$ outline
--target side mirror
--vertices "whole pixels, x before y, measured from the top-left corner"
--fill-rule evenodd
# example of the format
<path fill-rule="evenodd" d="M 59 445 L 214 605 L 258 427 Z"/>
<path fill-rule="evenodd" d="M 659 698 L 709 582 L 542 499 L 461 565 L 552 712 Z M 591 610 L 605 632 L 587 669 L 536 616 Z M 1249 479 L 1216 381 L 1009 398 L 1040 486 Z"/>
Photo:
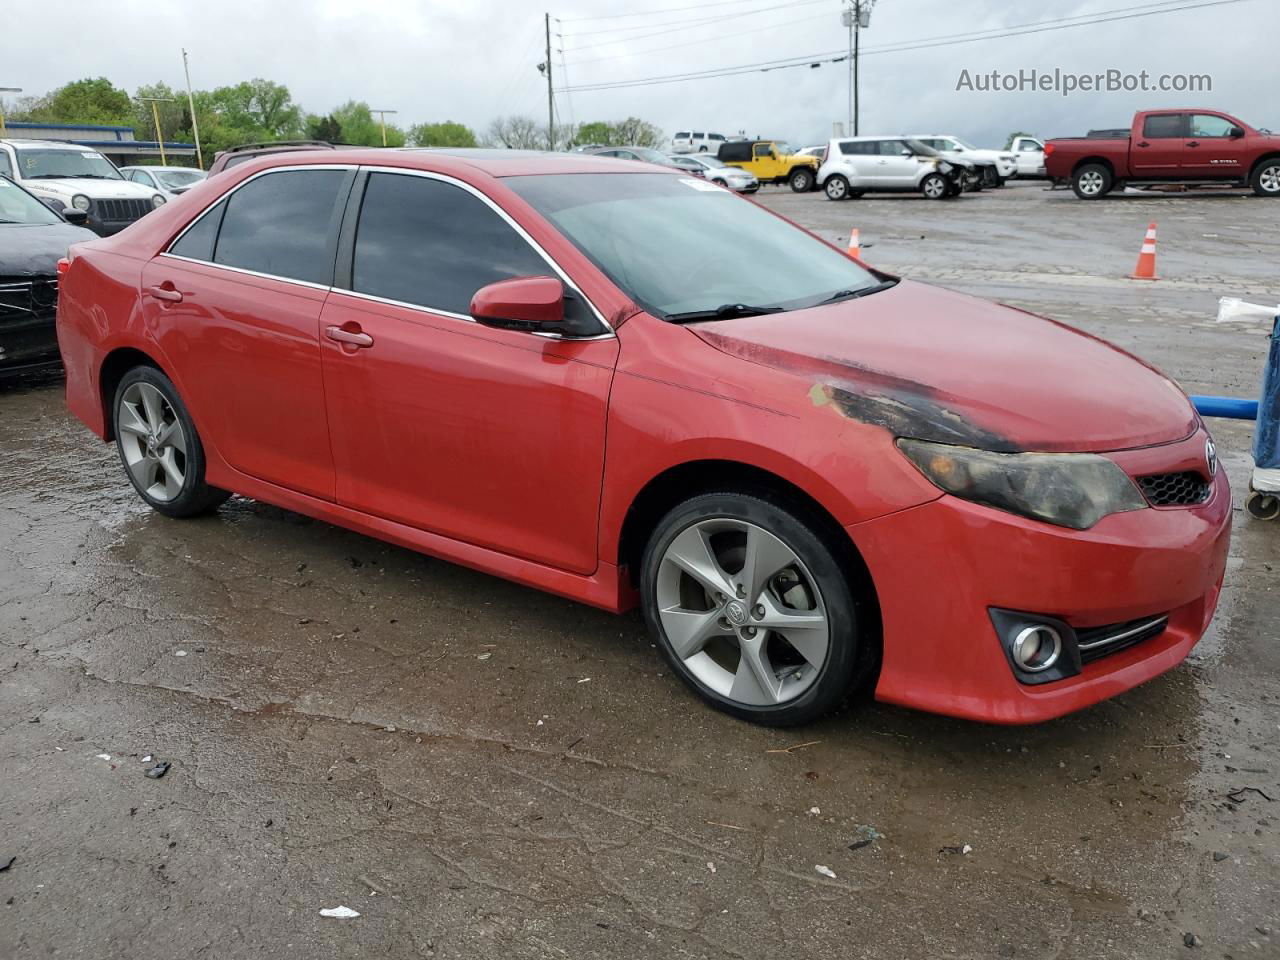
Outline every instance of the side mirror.
<path fill-rule="evenodd" d="M 906 157 L 910 157 L 914 155 L 912 150 L 904 148 L 901 152 L 900 156 Z"/>
<path fill-rule="evenodd" d="M 65 221 L 70 224 L 80 226 L 84 225 L 88 220 L 88 212 L 72 207 L 67 207 L 59 212 Z"/>
<path fill-rule="evenodd" d="M 475 292 L 470 305 L 470 313 L 477 322 L 486 326 L 537 333 L 571 333 L 570 325 L 565 322 L 564 287 L 560 279 L 544 276 L 510 278 L 486 286 Z"/>
<path fill-rule="evenodd" d="M 1245 131 L 1242 127 L 1235 125 L 1230 128 L 1229 135 L 1232 138 L 1241 138 L 1245 136 Z"/>

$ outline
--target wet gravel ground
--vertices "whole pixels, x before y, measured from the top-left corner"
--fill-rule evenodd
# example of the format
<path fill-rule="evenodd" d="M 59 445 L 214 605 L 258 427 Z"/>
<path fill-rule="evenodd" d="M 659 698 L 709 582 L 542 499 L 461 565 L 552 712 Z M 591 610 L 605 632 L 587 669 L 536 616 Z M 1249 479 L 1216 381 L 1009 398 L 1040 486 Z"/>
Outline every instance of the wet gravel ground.
<path fill-rule="evenodd" d="M 0 387 L 0 958 L 498 957 L 1280 957 L 1280 528 L 1237 516 L 1226 590 L 1215 625 L 1184 667 L 1095 709 L 1031 729 L 992 728 L 870 704 L 793 732 L 757 729 L 704 709 L 664 669 L 637 616 L 614 617 L 237 497 L 212 517 L 183 523 L 152 514 L 133 496 L 114 455 L 68 417 L 54 377 Z M 1209 326 L 1218 295 L 1280 301 L 1275 204 L 1237 197 L 1118 198 L 1090 205 L 1030 184 L 937 204 L 906 197 L 840 203 L 767 189 L 762 201 L 830 238 L 858 225 L 871 264 L 1047 313 L 1119 342 L 1196 390 L 1252 395 L 1267 343 L 1259 325 Z M 1249 471 L 1247 427 L 1222 423 L 1216 435 L 1239 501 Z M 1126 281 L 1148 220 L 1159 221 L 1160 283 Z M 318 914 L 341 904 L 362 914 L 346 921 Z M 172 765 L 160 780 L 143 774 L 158 760 Z"/>

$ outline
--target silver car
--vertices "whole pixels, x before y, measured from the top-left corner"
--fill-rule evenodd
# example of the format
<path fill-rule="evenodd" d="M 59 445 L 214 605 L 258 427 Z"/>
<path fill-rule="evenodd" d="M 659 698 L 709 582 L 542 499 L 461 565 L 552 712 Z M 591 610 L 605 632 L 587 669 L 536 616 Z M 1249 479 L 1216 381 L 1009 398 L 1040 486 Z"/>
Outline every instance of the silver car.
<path fill-rule="evenodd" d="M 759 190 L 760 185 L 758 180 L 751 172 L 727 164 L 715 157 L 703 154 L 678 154 L 670 156 L 671 162 L 694 175 L 741 193 L 754 193 Z"/>
<path fill-rule="evenodd" d="M 170 199 L 184 192 L 205 179 L 207 173 L 197 168 L 169 166 L 128 166 L 120 168 L 120 174 L 127 179 L 163 193 Z"/>

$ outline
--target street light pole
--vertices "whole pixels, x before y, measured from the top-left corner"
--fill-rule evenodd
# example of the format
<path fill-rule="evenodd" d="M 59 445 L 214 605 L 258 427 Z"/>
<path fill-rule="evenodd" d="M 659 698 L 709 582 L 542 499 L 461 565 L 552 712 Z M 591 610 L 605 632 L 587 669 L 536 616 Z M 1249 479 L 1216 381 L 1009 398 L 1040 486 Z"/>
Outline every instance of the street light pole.
<path fill-rule="evenodd" d="M 388 146 L 386 132 L 385 115 L 389 113 L 394 114 L 398 112 L 397 110 L 391 110 L 371 109 L 371 113 L 378 113 L 380 117 L 382 144 L 384 148 Z"/>
<path fill-rule="evenodd" d="M 172 98 L 137 97 L 136 99 L 142 102 L 148 102 L 151 104 L 157 139 L 162 165 L 167 165 L 167 159 L 164 150 L 164 144 L 162 136 L 157 104 L 160 102 L 168 102 L 170 103 L 177 102 Z"/>
<path fill-rule="evenodd" d="M 21 93 L 23 88 L 12 87 L 0 87 L 0 94 L 9 93 Z M 6 135 L 6 131 L 3 113 L 3 109 L 0 109 L 0 137 L 4 137 Z"/>
<path fill-rule="evenodd" d="M 848 125 L 854 136 L 858 135 L 860 123 L 859 112 L 859 61 L 860 29 L 868 27 L 871 10 L 877 0 L 846 0 L 850 4 L 842 12 L 842 23 L 849 29 L 849 46 L 848 55 L 849 65 L 848 98 Z"/>
<path fill-rule="evenodd" d="M 187 52 L 183 47 L 182 52 L 190 113 L 199 169 L 203 169 L 203 161 L 197 121 L 190 79 Z"/>

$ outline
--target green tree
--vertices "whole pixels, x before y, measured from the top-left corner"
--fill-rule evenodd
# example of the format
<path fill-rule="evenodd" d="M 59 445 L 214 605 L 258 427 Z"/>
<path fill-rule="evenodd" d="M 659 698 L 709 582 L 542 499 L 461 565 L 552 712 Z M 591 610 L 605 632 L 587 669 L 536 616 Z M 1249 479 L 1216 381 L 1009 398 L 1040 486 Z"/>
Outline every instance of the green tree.
<path fill-rule="evenodd" d="M 162 81 L 154 84 L 138 87 L 132 105 L 133 115 L 131 121 L 136 139 L 150 141 L 156 138 L 155 125 L 151 104 L 138 98 L 151 97 L 173 100 L 155 105 L 159 116 L 162 136 L 165 141 L 192 142 L 193 137 L 190 113 L 185 92 L 179 94 Z"/>
<path fill-rule="evenodd" d="M 131 125 L 133 121 L 133 106 L 126 91 L 116 88 L 104 76 L 73 81 L 40 97 L 23 99 L 18 112 L 10 119 L 50 123 L 68 123 L 114 125 Z"/>
<path fill-rule="evenodd" d="M 344 142 L 353 145 L 382 146 L 382 129 L 380 121 L 373 115 L 367 103 L 360 101 L 349 101 L 331 111 L 330 115 L 340 126 Z M 402 146 L 406 143 L 404 131 L 389 122 L 386 126 L 387 146 Z"/>
<path fill-rule="evenodd" d="M 610 123 L 599 121 L 581 124 L 577 129 L 572 138 L 574 145 L 595 145 L 610 146 L 615 145 L 612 140 L 612 132 Z"/>
<path fill-rule="evenodd" d="M 407 133 L 408 142 L 415 146 L 466 147 L 477 147 L 477 139 L 473 131 L 464 125 L 452 121 L 411 125 Z"/>
<path fill-rule="evenodd" d="M 1023 137 L 1034 137 L 1037 135 L 1024 131 L 1015 131 L 1007 137 L 1004 149 L 1007 150 L 1011 149 L 1013 143 L 1016 138 Z"/>
<path fill-rule="evenodd" d="M 571 142 L 576 145 L 627 146 L 661 147 L 666 144 L 663 132 L 653 124 L 635 117 L 630 117 L 625 120 L 616 122 L 596 121 L 582 124 L 572 133 Z"/>
<path fill-rule="evenodd" d="M 330 143 L 344 143 L 341 125 L 333 115 L 329 114 L 325 116 L 309 115 L 307 125 L 307 133 L 309 138 Z"/>

